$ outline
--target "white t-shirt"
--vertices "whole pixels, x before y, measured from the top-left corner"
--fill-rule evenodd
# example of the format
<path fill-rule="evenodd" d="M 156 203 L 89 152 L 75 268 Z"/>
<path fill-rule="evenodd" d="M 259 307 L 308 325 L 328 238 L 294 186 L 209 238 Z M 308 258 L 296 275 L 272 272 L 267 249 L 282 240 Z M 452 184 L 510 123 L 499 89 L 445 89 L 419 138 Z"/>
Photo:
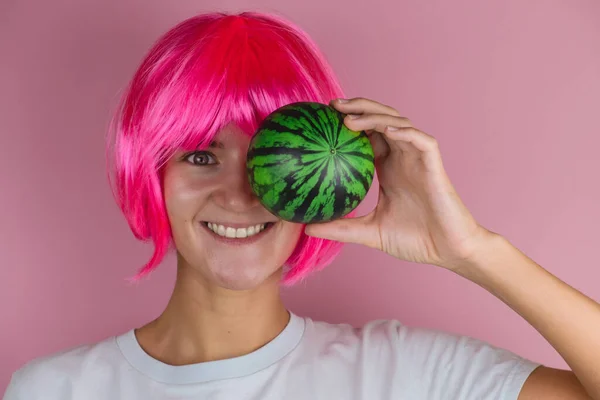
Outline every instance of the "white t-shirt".
<path fill-rule="evenodd" d="M 329 324 L 291 314 L 290 322 L 276 338 L 252 353 L 235 358 L 181 366 L 168 365 L 151 357 L 140 347 L 133 330 L 92 345 L 84 345 L 31 361 L 13 374 L 3 400 L 95 400 L 236 399 L 336 400 L 363 399 L 373 400 L 390 399 L 428 400 L 439 399 L 492 399 L 515 400 L 529 374 L 539 365 L 508 352 L 472 338 L 406 326 L 395 320 L 375 320 L 358 329 L 346 324 Z"/>

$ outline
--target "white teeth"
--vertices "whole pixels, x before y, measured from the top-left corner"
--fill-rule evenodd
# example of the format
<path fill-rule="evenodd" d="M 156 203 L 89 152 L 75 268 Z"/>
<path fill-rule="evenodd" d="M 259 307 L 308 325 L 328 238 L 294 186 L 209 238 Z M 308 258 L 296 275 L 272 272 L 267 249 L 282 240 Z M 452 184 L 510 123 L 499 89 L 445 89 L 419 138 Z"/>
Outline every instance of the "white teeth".
<path fill-rule="evenodd" d="M 244 228 L 238 228 L 236 231 L 236 238 L 243 238 L 247 237 L 247 230 Z"/>
<path fill-rule="evenodd" d="M 225 236 L 229 238 L 235 238 L 236 236 L 236 230 L 235 228 L 227 227 L 226 230 Z"/>
<path fill-rule="evenodd" d="M 265 229 L 265 224 L 259 224 L 245 228 L 237 228 L 229 227 L 221 225 L 214 223 L 208 222 L 207 224 L 210 229 L 217 234 L 229 238 L 244 238 L 252 236 L 259 233 Z"/>

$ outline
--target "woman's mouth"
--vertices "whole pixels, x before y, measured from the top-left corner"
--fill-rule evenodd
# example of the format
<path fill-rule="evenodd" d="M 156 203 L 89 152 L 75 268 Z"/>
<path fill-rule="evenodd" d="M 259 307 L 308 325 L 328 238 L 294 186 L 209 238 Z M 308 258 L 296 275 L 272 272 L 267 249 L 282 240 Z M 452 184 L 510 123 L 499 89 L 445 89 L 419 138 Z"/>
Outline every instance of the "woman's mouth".
<path fill-rule="evenodd" d="M 273 222 L 267 222 L 258 224 L 243 226 L 239 226 L 239 223 L 234 226 L 212 222 L 205 221 L 201 223 L 219 238 L 228 241 L 244 242 L 248 242 L 252 239 L 256 239 L 264 235 L 274 224 Z"/>

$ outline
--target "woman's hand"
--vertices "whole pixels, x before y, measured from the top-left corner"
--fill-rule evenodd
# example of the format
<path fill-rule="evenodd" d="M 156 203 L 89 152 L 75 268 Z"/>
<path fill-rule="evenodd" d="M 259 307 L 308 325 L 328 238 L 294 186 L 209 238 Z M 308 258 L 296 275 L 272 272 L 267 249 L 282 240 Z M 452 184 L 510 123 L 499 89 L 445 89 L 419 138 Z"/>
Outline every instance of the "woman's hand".
<path fill-rule="evenodd" d="M 347 115 L 344 122 L 347 127 L 356 131 L 365 130 L 369 136 L 375 152 L 375 164 L 380 186 L 378 203 L 375 209 L 366 216 L 355 218 L 347 218 L 325 223 L 305 226 L 308 235 L 339 241 L 363 244 L 383 251 L 402 260 L 441 266 L 455 271 L 476 252 L 482 242 L 494 234 L 478 224 L 457 194 L 444 169 L 437 141 L 431 136 L 413 127 L 410 121 L 392 108 L 369 99 L 357 98 L 344 101 L 337 100 L 330 103 L 333 107 Z"/>

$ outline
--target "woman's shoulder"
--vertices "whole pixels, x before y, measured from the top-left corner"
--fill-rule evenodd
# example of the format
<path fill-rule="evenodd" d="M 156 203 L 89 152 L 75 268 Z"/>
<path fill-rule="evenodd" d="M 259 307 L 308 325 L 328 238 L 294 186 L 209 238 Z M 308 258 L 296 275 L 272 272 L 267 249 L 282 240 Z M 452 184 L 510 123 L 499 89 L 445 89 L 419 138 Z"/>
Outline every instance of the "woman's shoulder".
<path fill-rule="evenodd" d="M 315 320 L 309 317 L 305 317 L 307 332 L 312 333 L 324 340 L 330 339 L 335 340 L 345 337 L 363 341 L 370 341 L 393 340 L 410 335 L 420 337 L 430 336 L 438 334 L 443 335 L 452 335 L 444 332 L 435 330 L 408 326 L 396 319 L 373 319 L 357 323 L 337 322 L 333 322 L 321 320 Z"/>
<path fill-rule="evenodd" d="M 306 317 L 307 341 L 317 347 L 343 349 L 347 352 L 351 350 L 360 354 L 372 354 L 378 357 L 385 357 L 407 361 L 412 365 L 426 365 L 433 360 L 444 360 L 448 363 L 456 366 L 463 365 L 465 369 L 480 367 L 484 368 L 498 365 L 507 366 L 524 365 L 526 369 L 530 369 L 539 364 L 530 361 L 499 345 L 494 344 L 480 338 L 439 329 L 407 325 L 395 319 L 382 319 L 370 320 L 361 324 L 334 323 L 319 321 L 314 321 Z"/>
<path fill-rule="evenodd" d="M 7 391 L 21 392 L 31 396 L 30 398 L 36 398 L 34 390 L 43 390 L 47 393 L 52 392 L 52 388 L 58 389 L 67 385 L 74 380 L 86 375 L 89 371 L 112 366 L 119 357 L 119 351 L 116 341 L 116 336 L 111 336 L 100 340 L 78 345 L 71 346 L 58 351 L 34 358 L 28 361 L 13 373 Z"/>
<path fill-rule="evenodd" d="M 515 398 L 525 380 L 540 364 L 522 357 L 510 351 L 473 337 L 433 328 L 411 326 L 394 319 L 378 319 L 354 324 L 317 321 L 305 317 L 306 324 L 304 353 L 300 356 L 304 365 L 312 360 L 329 370 L 348 368 L 358 374 L 367 374 L 374 382 L 386 376 L 387 381 L 380 383 L 389 386 L 391 382 L 419 393 L 446 391 L 448 399 L 458 397 L 465 391 L 489 394 L 481 397 Z"/>
<path fill-rule="evenodd" d="M 396 346 L 399 342 L 399 337 L 406 334 L 406 332 L 412 329 L 395 319 L 375 319 L 357 323 L 337 322 L 313 319 L 309 317 L 304 317 L 305 323 L 305 330 L 303 342 L 313 348 L 330 348 L 345 349 L 348 351 L 362 351 L 371 349 L 377 351 L 382 347 Z"/>
<path fill-rule="evenodd" d="M 385 347 L 391 353 L 399 354 L 426 357 L 435 352 L 440 353 L 457 354 L 458 349 L 474 352 L 483 349 L 498 354 L 504 350 L 480 339 L 470 336 L 432 328 L 408 325 L 396 319 L 374 319 L 355 324 L 320 321 L 305 317 L 306 325 L 306 338 L 310 342 L 326 346 L 333 344 L 374 350 L 379 351 Z"/>

